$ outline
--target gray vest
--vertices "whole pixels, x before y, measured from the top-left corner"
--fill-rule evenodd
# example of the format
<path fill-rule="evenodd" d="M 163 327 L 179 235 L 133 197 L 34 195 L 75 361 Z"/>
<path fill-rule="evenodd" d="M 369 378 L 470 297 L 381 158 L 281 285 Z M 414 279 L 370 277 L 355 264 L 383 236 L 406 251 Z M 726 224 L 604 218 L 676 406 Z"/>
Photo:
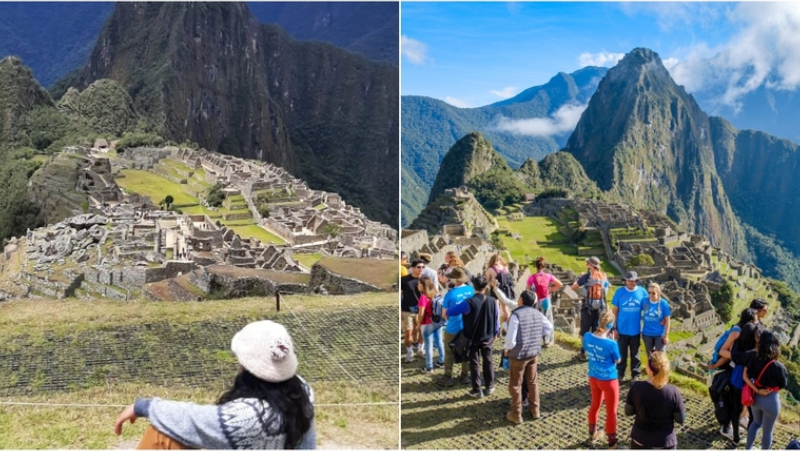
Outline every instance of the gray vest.
<path fill-rule="evenodd" d="M 543 326 L 542 319 L 538 317 L 537 312 L 533 307 L 521 306 L 513 311 L 512 316 L 517 316 L 519 323 L 518 331 L 516 337 L 516 346 L 508 352 L 509 357 L 519 360 L 526 360 L 534 357 L 540 354 L 543 334 L 542 332 Z"/>

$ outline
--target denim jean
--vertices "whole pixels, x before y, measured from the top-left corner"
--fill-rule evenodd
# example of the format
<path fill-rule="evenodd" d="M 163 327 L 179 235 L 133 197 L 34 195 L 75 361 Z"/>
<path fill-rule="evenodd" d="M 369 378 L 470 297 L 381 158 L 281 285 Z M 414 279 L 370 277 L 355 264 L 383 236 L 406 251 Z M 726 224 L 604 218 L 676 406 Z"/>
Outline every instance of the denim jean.
<path fill-rule="evenodd" d="M 542 312 L 551 324 L 554 324 L 553 315 L 553 303 L 552 301 L 548 296 L 547 300 L 548 308 Z M 544 337 L 544 343 L 549 344 L 553 342 L 554 338 L 554 331 L 551 331 L 548 335 Z M 544 304 L 544 300 L 542 300 L 542 305 Z"/>
<path fill-rule="evenodd" d="M 443 365 L 444 361 L 444 347 L 442 334 L 443 330 L 443 326 L 438 326 L 431 324 L 422 325 L 422 332 L 424 343 L 425 352 L 426 368 L 431 369 L 433 368 L 433 349 L 435 345 L 438 352 L 438 362 Z"/>

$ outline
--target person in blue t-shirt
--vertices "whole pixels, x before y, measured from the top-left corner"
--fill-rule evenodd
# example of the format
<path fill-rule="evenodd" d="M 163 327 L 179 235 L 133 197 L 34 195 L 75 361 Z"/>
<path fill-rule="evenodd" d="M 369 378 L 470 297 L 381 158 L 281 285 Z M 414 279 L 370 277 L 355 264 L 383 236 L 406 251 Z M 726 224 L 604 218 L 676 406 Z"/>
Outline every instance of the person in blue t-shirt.
<path fill-rule="evenodd" d="M 443 313 L 446 314 L 448 310 L 474 296 L 475 292 L 473 287 L 467 284 L 469 277 L 464 270 L 464 268 L 454 267 L 447 276 L 449 280 L 453 283 L 454 287 L 447 292 L 443 300 L 442 305 Z M 448 387 L 454 385 L 453 374 L 454 357 L 448 345 L 463 328 L 463 321 L 461 315 L 448 316 L 444 332 L 445 355 L 444 364 L 444 376 L 436 382 L 441 386 Z M 468 363 L 465 359 L 461 364 L 461 381 L 464 385 L 470 383 Z"/>
<path fill-rule="evenodd" d="M 616 291 L 612 300 L 612 309 L 617 318 L 616 326 L 612 332 L 614 338 L 616 338 L 620 349 L 621 359 L 617 367 L 618 377 L 621 382 L 624 377 L 626 370 L 629 350 L 631 363 L 631 382 L 635 381 L 641 373 L 641 362 L 639 358 L 639 349 L 641 338 L 642 311 L 647 301 L 648 296 L 647 291 L 642 287 L 637 285 L 638 281 L 638 274 L 634 271 L 629 271 L 625 277 L 625 285 Z"/>
<path fill-rule="evenodd" d="M 651 283 L 648 287 L 648 292 L 649 298 L 644 307 L 644 324 L 642 332 L 648 358 L 650 354 L 654 349 L 663 352 L 669 341 L 668 336 L 670 328 L 670 320 L 671 310 L 668 301 L 662 298 L 662 294 L 660 286 L 656 283 Z"/>
<path fill-rule="evenodd" d="M 619 401 L 619 384 L 616 365 L 620 359 L 620 354 L 617 342 L 608 336 L 614 325 L 615 319 L 613 312 L 606 310 L 600 314 L 598 327 L 595 332 L 584 334 L 582 343 L 588 357 L 588 375 L 592 398 L 588 414 L 589 432 L 589 440 L 592 444 L 597 438 L 597 424 L 599 413 L 600 405 L 605 398 L 607 419 L 605 427 L 609 448 L 614 448 L 617 443 L 616 431 L 617 427 L 617 412 Z"/>

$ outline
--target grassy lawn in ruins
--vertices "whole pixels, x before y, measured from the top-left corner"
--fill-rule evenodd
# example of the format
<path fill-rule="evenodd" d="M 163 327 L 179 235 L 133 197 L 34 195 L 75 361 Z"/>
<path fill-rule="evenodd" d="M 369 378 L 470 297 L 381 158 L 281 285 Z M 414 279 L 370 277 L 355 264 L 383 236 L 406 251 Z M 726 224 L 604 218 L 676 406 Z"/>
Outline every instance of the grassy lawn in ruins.
<path fill-rule="evenodd" d="M 304 266 L 309 269 L 318 261 L 322 258 L 322 253 L 294 253 L 292 256 L 293 259 Z"/>
<path fill-rule="evenodd" d="M 333 272 L 342 276 L 356 278 L 385 290 L 391 290 L 393 285 L 399 281 L 398 260 L 368 260 L 357 258 L 326 257 L 319 260 L 319 263 Z"/>
<path fill-rule="evenodd" d="M 234 376 L 238 364 L 228 348 L 232 335 L 249 321 L 269 319 L 282 323 L 289 329 L 297 349 L 299 364 L 298 373 L 309 381 L 315 392 L 316 424 L 319 448 L 398 448 L 398 392 L 396 359 L 393 354 L 397 338 L 396 299 L 395 293 L 374 293 L 348 296 L 285 296 L 281 312 L 276 312 L 273 298 L 259 298 L 183 303 L 138 300 L 123 302 L 104 300 L 17 300 L 0 303 L 0 394 L 0 402 L 92 404 L 96 407 L 0 405 L 0 449 L 133 449 L 148 423 L 145 418 L 125 427 L 121 438 L 113 434 L 113 422 L 123 406 L 132 403 L 136 397 L 156 397 L 212 404 Z M 360 323 L 373 340 L 365 345 L 353 329 Z M 56 381 L 69 382 L 66 386 L 57 385 Z M 364 361 L 363 353 L 373 356 Z"/>
<path fill-rule="evenodd" d="M 538 256 L 542 256 L 550 263 L 558 264 L 566 269 L 571 269 L 577 273 L 585 272 L 586 266 L 585 261 L 586 257 L 577 255 L 575 248 L 565 244 L 543 244 L 547 242 L 560 241 L 566 238 L 562 233 L 558 231 L 559 223 L 551 218 L 547 217 L 531 217 L 527 216 L 521 221 L 508 221 L 504 218 L 497 217 L 498 227 L 520 235 L 522 239 L 518 240 L 501 234 L 501 238 L 515 260 L 528 264 L 532 264 Z M 605 253 L 602 248 L 598 248 L 597 257 L 601 258 L 603 271 L 611 275 L 615 275 L 619 272 L 606 261 Z M 526 255 L 530 258 L 525 260 Z M 537 244 L 539 240 L 542 244 Z"/>
<path fill-rule="evenodd" d="M 120 177 L 115 180 L 118 185 L 128 191 L 140 194 L 149 197 L 156 206 L 167 195 L 173 195 L 175 205 L 197 205 L 199 200 L 183 191 L 183 186 L 179 184 L 166 179 L 154 173 L 142 170 L 128 169 L 124 169 L 119 172 L 125 177 Z"/>
<path fill-rule="evenodd" d="M 262 227 L 254 224 L 253 225 L 237 226 L 234 225 L 229 228 L 234 230 L 242 239 L 246 239 L 252 237 L 261 241 L 264 243 L 269 243 L 282 244 L 286 242 L 279 237 L 271 233 Z"/>

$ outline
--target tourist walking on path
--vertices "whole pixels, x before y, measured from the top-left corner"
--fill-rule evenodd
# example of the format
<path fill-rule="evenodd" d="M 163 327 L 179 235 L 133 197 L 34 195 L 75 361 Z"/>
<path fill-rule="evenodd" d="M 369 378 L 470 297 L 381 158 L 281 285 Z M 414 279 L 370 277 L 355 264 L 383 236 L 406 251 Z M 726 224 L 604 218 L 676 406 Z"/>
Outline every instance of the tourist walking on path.
<path fill-rule="evenodd" d="M 442 334 L 442 329 L 444 325 L 444 319 L 436 318 L 438 322 L 433 322 L 434 310 L 433 312 L 434 301 L 441 302 L 441 295 L 436 294 L 433 288 L 434 282 L 424 276 L 419 279 L 421 293 L 419 304 L 419 311 L 417 321 L 420 326 L 424 342 L 425 364 L 422 368 L 423 373 L 432 373 L 434 368 L 433 355 L 433 348 L 437 348 L 438 356 L 436 367 L 440 368 L 444 366 L 444 348 Z"/>
<path fill-rule="evenodd" d="M 589 407 L 589 441 L 594 442 L 598 437 L 597 421 L 600 411 L 600 405 L 605 399 L 606 405 L 606 434 L 609 448 L 617 448 L 617 408 L 619 404 L 619 382 L 617 378 L 617 363 L 620 359 L 619 348 L 616 341 L 612 340 L 608 335 L 614 325 L 614 313 L 607 310 L 600 314 L 600 324 L 595 332 L 583 335 L 583 347 L 589 360 L 589 388 L 592 392 L 592 403 Z"/>
<path fill-rule="evenodd" d="M 412 362 L 414 358 L 414 351 L 413 347 L 416 339 L 418 307 L 420 296 L 419 285 L 419 280 L 425 267 L 424 263 L 418 260 L 412 262 L 410 274 L 401 277 L 401 309 L 402 329 L 404 333 L 404 343 L 406 347 L 406 353 L 405 362 Z"/>
<path fill-rule="evenodd" d="M 509 356 L 509 391 L 511 398 L 510 410 L 506 416 L 508 421 L 518 424 L 522 422 L 522 406 L 523 402 L 522 385 L 527 386 L 527 397 L 530 413 L 534 419 L 538 419 L 540 415 L 540 409 L 538 385 L 537 360 L 542 348 L 542 338 L 551 333 L 553 329 L 552 323 L 540 312 L 534 306 L 538 300 L 535 292 L 528 290 L 522 293 L 519 300 L 519 307 L 512 312 L 508 324 L 508 332 L 505 339 L 504 352 Z"/>
<path fill-rule="evenodd" d="M 600 260 L 594 256 L 586 259 L 587 273 L 578 278 L 572 285 L 572 290 L 577 291 L 579 287 L 585 287 L 586 291 L 580 313 L 580 325 L 579 336 L 583 337 L 588 332 L 593 332 L 598 329 L 600 316 L 607 308 L 605 297 L 609 286 L 608 278 L 600 269 Z M 578 356 L 580 360 L 586 360 L 586 350 L 582 347 Z"/>
<path fill-rule="evenodd" d="M 757 313 L 755 309 L 747 308 L 741 313 L 739 322 L 731 328 L 725 341 L 717 352 L 716 359 L 711 361 L 708 366 L 709 370 L 719 370 L 726 374 L 714 377 L 727 378 L 728 383 L 713 384 L 709 391 L 715 406 L 715 414 L 721 426 L 720 434 L 737 444 L 740 440 L 740 433 L 739 429 L 740 419 L 745 411 L 741 403 L 741 388 L 744 384 L 743 380 L 737 381 L 733 379 L 734 368 L 731 360 L 733 347 L 747 325 L 755 322 Z M 746 419 L 741 426 L 748 426 Z M 722 410 L 717 409 L 721 404 Z"/>
<path fill-rule="evenodd" d="M 779 390 L 786 387 L 788 380 L 788 373 L 786 367 L 778 361 L 780 354 L 780 344 L 777 336 L 770 331 L 765 330 L 760 334 L 756 350 L 746 351 L 742 357 L 744 364 L 744 382 L 752 389 L 754 396 L 754 402 L 751 408 L 752 420 L 747 432 L 746 449 L 751 449 L 759 429 L 762 429 L 761 449 L 770 449 L 772 442 L 772 432 L 781 409 Z"/>
<path fill-rule="evenodd" d="M 241 366 L 232 387 L 222 394 L 216 405 L 198 405 L 193 403 L 164 400 L 159 398 L 138 398 L 135 403 L 125 408 L 116 420 L 115 433 L 120 436 L 125 421 L 133 422 L 140 417 L 147 417 L 151 423 L 136 449 L 312 449 L 316 447 L 314 419 L 313 392 L 308 384 L 296 374 L 297 360 L 291 338 L 283 326 L 271 321 L 258 321 L 247 325 L 232 338 L 231 348 Z"/>
<path fill-rule="evenodd" d="M 661 351 L 665 351 L 666 346 L 669 342 L 670 320 L 671 310 L 668 301 L 662 298 L 662 294 L 660 286 L 656 283 L 650 283 L 648 287 L 648 292 L 649 298 L 644 307 L 644 311 L 643 340 L 645 344 L 646 352 L 648 357 L 653 350 Z"/>
<path fill-rule="evenodd" d="M 535 291 L 538 299 L 540 311 L 544 314 L 548 321 L 552 324 L 553 320 L 553 316 L 552 305 L 550 297 L 551 289 L 556 290 L 560 289 L 564 285 L 556 277 L 549 273 L 545 272 L 547 265 L 544 257 L 538 257 L 535 263 L 537 272 L 529 277 L 527 281 L 527 289 Z M 544 345 L 547 346 L 551 345 L 554 337 L 552 331 L 544 337 Z"/>
<path fill-rule="evenodd" d="M 499 303 L 495 298 L 487 295 L 488 282 L 485 277 L 480 276 L 473 280 L 475 295 L 466 301 L 458 304 L 454 307 L 448 310 L 448 314 L 462 315 L 464 332 L 465 336 L 471 338 L 471 345 L 469 353 L 469 364 L 472 383 L 472 389 L 469 393 L 470 396 L 479 398 L 490 395 L 494 392 L 494 369 L 492 355 L 492 346 L 495 338 L 499 332 Z M 481 378 L 479 370 L 482 358 L 483 378 Z M 484 382 L 485 389 L 481 391 L 481 382 Z"/>
<path fill-rule="evenodd" d="M 659 351 L 654 351 L 649 360 L 646 371 L 649 380 L 636 382 L 632 385 L 627 395 L 625 407 L 625 416 L 636 415 L 631 432 L 631 449 L 674 449 L 678 446 L 674 427 L 675 423 L 684 424 L 686 413 L 684 403 L 677 387 L 668 384 L 670 365 L 667 355 Z"/>
<path fill-rule="evenodd" d="M 629 352 L 631 365 L 631 381 L 635 381 L 641 373 L 641 362 L 639 358 L 639 350 L 641 339 L 641 332 L 642 312 L 647 302 L 648 296 L 647 290 L 638 285 L 638 274 L 634 271 L 629 271 L 625 276 L 625 285 L 617 289 L 612 299 L 612 310 L 617 319 L 613 334 L 613 338 L 617 339 L 620 350 L 621 360 L 617 366 L 618 376 L 621 383 L 625 375 Z"/>
<path fill-rule="evenodd" d="M 461 315 L 452 313 L 450 310 L 474 296 L 475 292 L 472 286 L 466 284 L 468 277 L 464 271 L 460 268 L 453 268 L 449 276 L 449 280 L 454 284 L 454 288 L 448 291 L 444 297 L 443 302 L 443 313 L 446 319 L 446 324 L 444 330 L 444 342 L 446 347 L 463 328 L 463 320 Z M 454 356 L 450 349 L 445 348 L 444 371 L 444 375 L 437 383 L 442 386 L 447 387 L 454 385 L 453 374 Z M 468 363 L 466 360 L 461 363 L 461 370 L 460 374 L 462 383 L 467 384 L 470 380 L 468 372 Z"/>

